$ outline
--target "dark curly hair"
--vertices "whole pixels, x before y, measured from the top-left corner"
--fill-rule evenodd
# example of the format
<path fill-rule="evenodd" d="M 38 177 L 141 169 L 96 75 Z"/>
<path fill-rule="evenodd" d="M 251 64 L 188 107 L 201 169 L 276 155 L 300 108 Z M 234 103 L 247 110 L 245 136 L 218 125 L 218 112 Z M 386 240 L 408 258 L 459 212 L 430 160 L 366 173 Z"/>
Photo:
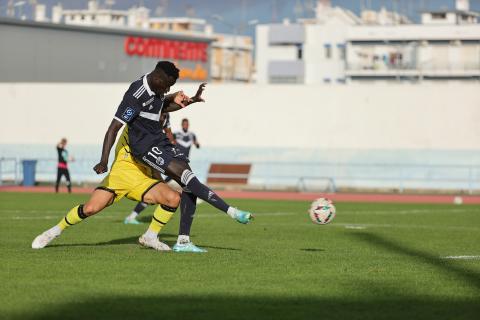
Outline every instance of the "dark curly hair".
<path fill-rule="evenodd" d="M 168 61 L 159 61 L 156 65 L 155 70 L 161 70 L 168 76 L 178 79 L 179 75 L 179 71 L 180 71 L 172 62 Z"/>

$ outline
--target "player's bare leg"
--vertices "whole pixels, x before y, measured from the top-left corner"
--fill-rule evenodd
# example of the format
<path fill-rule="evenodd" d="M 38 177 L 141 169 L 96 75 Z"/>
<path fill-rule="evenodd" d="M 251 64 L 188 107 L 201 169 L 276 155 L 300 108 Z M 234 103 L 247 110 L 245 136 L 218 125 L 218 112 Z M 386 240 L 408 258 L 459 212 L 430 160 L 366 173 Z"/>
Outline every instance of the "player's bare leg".
<path fill-rule="evenodd" d="M 99 212 L 112 203 L 114 199 L 114 194 L 108 191 L 100 189 L 96 189 L 92 194 L 89 200 L 85 204 L 76 206 L 70 210 L 67 214 L 58 224 L 44 232 L 35 238 L 32 244 L 32 249 L 39 249 L 43 248 L 60 235 L 66 228 L 79 223 L 88 217 L 93 215 Z"/>
<path fill-rule="evenodd" d="M 143 197 L 142 201 L 149 204 L 160 204 L 155 210 L 151 222 L 147 231 L 139 238 L 139 242 L 141 245 L 161 251 L 169 251 L 171 250 L 169 246 L 158 239 L 158 235 L 163 227 L 170 220 L 180 203 L 180 197 L 179 193 L 171 189 L 170 187 L 163 183 L 159 183 L 149 190 Z"/>

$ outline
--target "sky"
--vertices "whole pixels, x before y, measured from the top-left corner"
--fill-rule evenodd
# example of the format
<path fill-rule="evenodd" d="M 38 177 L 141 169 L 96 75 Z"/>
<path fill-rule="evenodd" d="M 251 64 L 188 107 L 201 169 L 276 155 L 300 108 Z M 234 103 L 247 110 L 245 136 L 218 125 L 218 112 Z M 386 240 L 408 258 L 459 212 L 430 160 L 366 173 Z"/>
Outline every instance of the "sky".
<path fill-rule="evenodd" d="M 143 5 L 151 9 L 151 16 L 190 16 L 205 19 L 214 26 L 215 32 L 231 33 L 234 27 L 238 28 L 241 34 L 253 35 L 255 27 L 247 25 L 249 21 L 256 20 L 260 23 L 280 22 L 286 18 L 293 22 L 298 17 L 312 17 L 314 13 L 311 9 L 315 6 L 316 0 L 142 0 L 114 0 L 113 9 L 126 9 L 138 5 Z M 362 8 L 370 8 L 378 10 L 383 6 L 390 10 L 395 7 L 400 12 L 407 15 L 414 21 L 419 21 L 419 12 L 426 10 L 453 9 L 455 0 L 332 0 L 332 5 L 346 8 L 358 14 Z M 65 9 L 77 9 L 86 8 L 88 0 L 38 0 L 36 1 L 47 5 L 47 15 L 50 15 L 52 5 L 61 3 Z M 480 0 L 470 0 L 471 10 L 480 11 Z M 8 0 L 0 0 L 0 16 L 4 16 Z M 27 0 L 23 10 L 27 15 L 31 15 L 31 10 Z M 226 23 L 222 23 L 212 18 L 212 15 L 221 15 Z M 106 0 L 99 0 L 99 4 L 104 4 Z"/>

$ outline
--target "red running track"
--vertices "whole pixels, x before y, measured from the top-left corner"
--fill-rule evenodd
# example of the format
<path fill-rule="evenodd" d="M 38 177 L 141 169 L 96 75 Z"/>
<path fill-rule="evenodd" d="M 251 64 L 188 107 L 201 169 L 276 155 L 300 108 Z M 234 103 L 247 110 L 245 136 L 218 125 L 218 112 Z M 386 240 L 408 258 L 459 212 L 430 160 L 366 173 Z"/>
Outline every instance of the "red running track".
<path fill-rule="evenodd" d="M 289 192 L 259 191 L 218 191 L 219 196 L 226 198 L 247 199 L 272 200 L 286 200 L 311 201 L 317 198 L 325 197 L 337 202 L 353 202 L 388 203 L 422 203 L 445 204 L 452 204 L 457 196 L 449 195 L 424 195 L 402 194 L 383 194 L 349 193 L 311 193 Z M 53 193 L 53 187 L 43 186 L 30 187 L 16 186 L 0 186 L 0 192 L 23 192 L 46 193 Z M 462 204 L 480 204 L 480 196 L 461 196 Z M 92 192 L 94 188 L 73 188 L 73 193 L 83 194 Z"/>

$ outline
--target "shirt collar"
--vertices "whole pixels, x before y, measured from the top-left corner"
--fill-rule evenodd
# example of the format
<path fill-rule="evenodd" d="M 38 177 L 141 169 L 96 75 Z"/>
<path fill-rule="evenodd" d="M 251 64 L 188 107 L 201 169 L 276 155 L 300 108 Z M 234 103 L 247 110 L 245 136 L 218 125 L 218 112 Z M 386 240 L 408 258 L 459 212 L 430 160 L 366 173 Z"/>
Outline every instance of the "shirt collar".
<path fill-rule="evenodd" d="M 143 81 L 143 85 L 146 89 L 147 93 L 151 96 L 155 95 L 155 94 L 150 88 L 148 84 L 147 78 L 148 74 L 146 74 L 145 76 L 144 74 Z"/>

